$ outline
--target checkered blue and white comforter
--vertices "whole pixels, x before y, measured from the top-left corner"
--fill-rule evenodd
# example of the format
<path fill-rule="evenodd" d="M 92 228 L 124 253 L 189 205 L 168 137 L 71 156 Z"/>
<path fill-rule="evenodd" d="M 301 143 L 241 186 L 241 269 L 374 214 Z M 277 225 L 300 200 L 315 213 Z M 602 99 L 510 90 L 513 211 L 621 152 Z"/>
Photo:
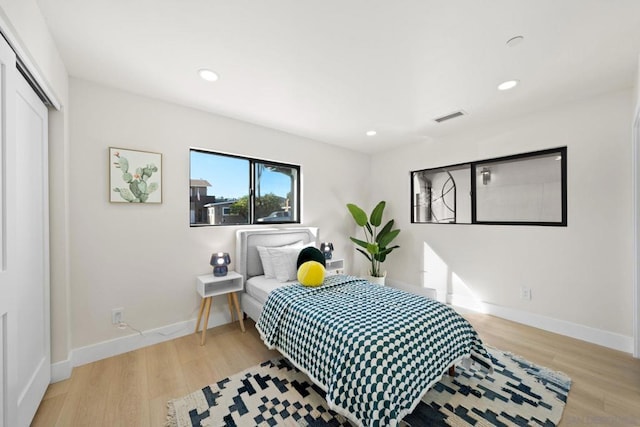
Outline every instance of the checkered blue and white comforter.
<path fill-rule="evenodd" d="M 434 300 L 388 287 L 374 285 L 362 279 L 348 276 L 327 277 L 321 287 L 311 288 L 296 284 L 280 288 L 271 292 L 256 326 L 267 346 L 278 350 L 326 391 L 326 398 L 330 408 L 362 426 L 394 426 L 417 405 L 422 395 L 441 378 L 443 373 L 453 364 L 466 360 L 471 360 L 490 370 L 491 364 L 488 354 L 472 326 L 452 309 Z"/>

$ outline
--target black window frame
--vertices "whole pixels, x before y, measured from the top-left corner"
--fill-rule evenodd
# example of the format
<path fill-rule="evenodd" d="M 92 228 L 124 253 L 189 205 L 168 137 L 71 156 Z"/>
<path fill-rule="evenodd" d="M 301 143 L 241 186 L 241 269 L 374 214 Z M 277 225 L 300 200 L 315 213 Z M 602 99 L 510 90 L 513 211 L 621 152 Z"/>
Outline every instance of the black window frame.
<path fill-rule="evenodd" d="M 272 225 L 283 224 L 301 224 L 301 219 L 302 215 L 301 208 L 301 199 L 302 195 L 301 190 L 301 166 L 299 165 L 264 159 L 233 154 L 191 147 L 189 150 L 189 178 L 191 181 L 191 153 L 195 152 L 239 159 L 248 161 L 249 165 L 248 169 L 249 177 L 248 199 L 249 203 L 248 223 L 222 223 L 218 224 L 198 223 L 190 223 L 190 227 L 207 227 L 230 226 Z M 261 222 L 257 221 L 255 205 L 256 203 L 256 194 L 257 178 L 255 173 L 256 169 L 256 164 L 263 164 L 268 166 L 288 168 L 296 171 L 295 188 L 295 204 L 291 206 L 295 208 L 295 220 Z M 191 207 L 191 195 L 189 198 Z"/>

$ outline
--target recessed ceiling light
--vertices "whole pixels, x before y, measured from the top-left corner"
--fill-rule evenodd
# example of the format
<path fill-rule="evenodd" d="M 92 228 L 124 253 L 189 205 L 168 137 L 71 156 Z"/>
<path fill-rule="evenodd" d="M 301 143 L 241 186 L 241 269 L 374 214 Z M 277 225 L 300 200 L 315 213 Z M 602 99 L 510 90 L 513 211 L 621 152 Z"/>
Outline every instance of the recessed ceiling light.
<path fill-rule="evenodd" d="M 511 89 L 518 85 L 519 81 L 517 80 L 510 80 L 502 83 L 497 87 L 499 91 L 500 90 L 503 91 Z"/>
<path fill-rule="evenodd" d="M 366 132 L 366 135 L 369 136 L 374 136 L 378 133 L 374 130 L 370 130 Z"/>
<path fill-rule="evenodd" d="M 211 70 L 207 69 L 200 69 L 198 72 L 201 78 L 207 81 L 212 82 L 217 81 L 219 78 L 218 74 Z"/>

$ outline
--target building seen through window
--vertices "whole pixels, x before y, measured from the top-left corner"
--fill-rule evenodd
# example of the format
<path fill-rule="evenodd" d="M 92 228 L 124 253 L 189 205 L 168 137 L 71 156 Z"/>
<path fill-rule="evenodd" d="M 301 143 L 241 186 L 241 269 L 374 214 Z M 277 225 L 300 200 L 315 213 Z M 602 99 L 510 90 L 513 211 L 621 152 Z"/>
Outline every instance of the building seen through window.
<path fill-rule="evenodd" d="M 299 185 L 300 166 L 291 165 L 200 150 L 190 149 L 190 224 L 194 226 L 217 225 L 232 225 L 272 223 L 299 223 L 300 190 Z"/>

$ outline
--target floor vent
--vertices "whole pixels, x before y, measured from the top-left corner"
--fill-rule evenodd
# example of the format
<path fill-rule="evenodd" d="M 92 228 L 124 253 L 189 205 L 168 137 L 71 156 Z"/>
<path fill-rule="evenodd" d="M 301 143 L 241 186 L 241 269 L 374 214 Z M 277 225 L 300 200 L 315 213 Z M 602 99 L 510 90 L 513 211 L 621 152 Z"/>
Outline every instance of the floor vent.
<path fill-rule="evenodd" d="M 435 118 L 434 120 L 439 123 L 458 117 L 465 115 L 466 114 L 462 111 L 458 111 L 451 113 L 441 117 Z"/>

